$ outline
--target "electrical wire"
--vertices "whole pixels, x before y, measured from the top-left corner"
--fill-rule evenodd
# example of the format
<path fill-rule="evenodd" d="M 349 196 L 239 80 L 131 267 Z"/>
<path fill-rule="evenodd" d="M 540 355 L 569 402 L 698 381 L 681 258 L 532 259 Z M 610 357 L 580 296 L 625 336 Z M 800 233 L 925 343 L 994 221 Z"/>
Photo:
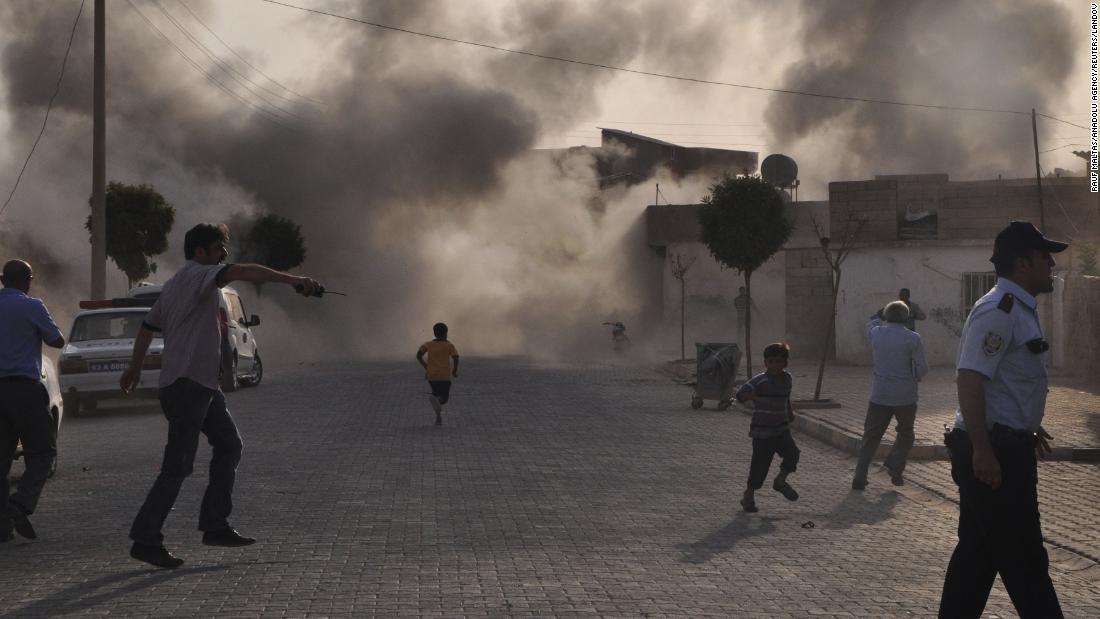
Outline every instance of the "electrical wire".
<path fill-rule="evenodd" d="M 236 92 L 229 88 L 192 59 L 134 4 L 133 0 L 126 0 L 136 13 L 197 71 L 204 76 L 217 87 L 239 101 L 256 109 L 267 120 L 287 129 L 297 130 L 296 128 L 285 123 L 282 118 L 246 99 Z"/>
<path fill-rule="evenodd" d="M 1050 187 L 1055 200 L 1067 221 L 1073 229 L 1075 234 L 1079 235 L 1080 231 L 1068 213 L 1063 205 L 1053 184 L 1047 185 Z M 1041 165 L 1039 167 L 1041 176 L 1046 174 Z"/>
<path fill-rule="evenodd" d="M 536 58 L 602 69 L 687 82 L 818 98 L 909 107 L 955 111 L 994 113 L 1018 115 L 1029 115 L 1030 112 L 1005 109 L 941 105 L 818 93 L 798 90 L 773 88 L 646 71 L 515 49 L 397 27 L 321 10 L 300 6 L 277 0 L 259 0 L 266 3 L 361 24 L 384 30 L 403 33 L 432 39 Z M 1069 124 L 1074 124 L 1051 116 L 1042 115 L 1048 118 Z"/>
<path fill-rule="evenodd" d="M 48 102 L 44 119 L 38 134 L 17 177 L 13 187 L 8 197 L 0 209 L 1 216 L 13 199 L 22 177 L 46 129 L 49 116 L 53 104 L 59 93 L 78 24 L 85 4 L 85 0 L 81 0 L 80 6 L 72 28 L 60 69 L 54 92 Z"/>
<path fill-rule="evenodd" d="M 200 41 L 177 20 L 156 0 L 151 0 L 152 4 L 202 53 L 217 67 L 223 71 L 228 77 L 245 89 L 249 94 L 287 116 L 301 120 L 309 120 L 304 117 L 289 110 L 263 96 L 249 87 L 249 83 L 266 92 L 271 91 L 255 83 L 251 79 L 237 71 L 216 56 L 216 54 Z M 244 81 L 234 75 L 239 75 Z M 271 93 L 276 96 L 280 96 L 275 93 Z"/>
<path fill-rule="evenodd" d="M 319 105 L 327 105 L 325 102 L 317 100 L 297 92 L 274 79 L 252 64 L 225 41 L 212 29 L 182 0 L 176 0 L 198 23 L 218 41 L 231 53 L 245 65 L 280 88 L 306 101 Z M 294 101 L 276 93 L 271 93 L 292 102 Z"/>

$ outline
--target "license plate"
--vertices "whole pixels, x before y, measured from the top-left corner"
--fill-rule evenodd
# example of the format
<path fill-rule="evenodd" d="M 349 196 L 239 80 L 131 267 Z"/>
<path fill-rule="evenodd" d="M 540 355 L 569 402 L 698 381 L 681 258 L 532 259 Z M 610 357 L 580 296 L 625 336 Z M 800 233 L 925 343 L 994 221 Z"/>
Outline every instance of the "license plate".
<path fill-rule="evenodd" d="M 129 365 L 129 361 L 106 361 L 96 362 L 92 361 L 88 362 L 88 367 L 90 372 L 108 372 L 123 371 L 127 369 Z"/>

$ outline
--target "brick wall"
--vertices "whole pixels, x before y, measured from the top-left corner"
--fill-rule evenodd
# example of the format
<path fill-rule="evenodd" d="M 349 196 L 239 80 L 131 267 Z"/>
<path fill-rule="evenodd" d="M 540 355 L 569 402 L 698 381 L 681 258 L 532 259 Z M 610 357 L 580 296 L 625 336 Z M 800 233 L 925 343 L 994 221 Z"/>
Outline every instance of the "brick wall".
<path fill-rule="evenodd" d="M 792 357 L 799 360 L 816 360 L 820 358 L 824 335 L 829 323 L 829 315 L 832 305 L 832 297 L 829 268 L 820 248 L 786 249 L 785 289 L 786 297 L 785 338 L 792 346 Z M 830 358 L 835 357 L 835 343 L 830 349 Z"/>
<path fill-rule="evenodd" d="M 1096 368 L 1100 368 L 1100 277 L 1073 275 L 1066 279 L 1064 314 L 1065 323 L 1072 334 L 1072 352 L 1067 350 L 1066 361 L 1066 370 L 1075 375 L 1100 384 L 1100 374 Z"/>
<path fill-rule="evenodd" d="M 951 182 L 946 174 L 880 176 L 870 181 L 833 182 L 829 184 L 831 222 L 835 229 L 846 220 L 851 211 L 868 220 L 860 242 L 891 242 L 906 239 L 899 235 L 898 213 L 908 208 L 915 212 L 930 210 L 936 212 L 938 219 L 934 240 L 991 240 L 1011 220 L 1028 220 L 1040 225 L 1040 210 L 1034 179 L 1021 179 Z M 1079 235 L 1080 231 L 1091 219 L 1090 210 L 1096 205 L 1083 178 L 1058 178 L 1043 180 L 1043 196 L 1046 234 L 1054 238 L 1071 238 Z"/>

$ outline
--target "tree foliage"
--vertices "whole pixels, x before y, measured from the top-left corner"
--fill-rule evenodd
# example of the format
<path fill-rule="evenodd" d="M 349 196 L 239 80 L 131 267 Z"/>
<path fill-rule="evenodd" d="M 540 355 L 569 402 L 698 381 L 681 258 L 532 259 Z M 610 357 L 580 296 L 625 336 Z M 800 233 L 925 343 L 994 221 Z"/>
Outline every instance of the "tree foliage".
<path fill-rule="evenodd" d="M 285 271 L 301 265 L 307 256 L 304 238 L 301 233 L 301 227 L 290 219 L 271 214 L 266 214 L 254 220 L 236 219 L 230 227 L 233 234 L 234 260 L 241 262 L 253 262 L 264 265 L 276 270 Z"/>
<path fill-rule="evenodd" d="M 746 291 L 751 306 L 751 274 L 782 248 L 794 229 L 793 221 L 788 217 L 785 203 L 778 189 L 756 176 L 726 176 L 710 187 L 710 194 L 702 199 L 704 204 L 699 213 L 703 241 L 714 258 L 725 267 L 735 269 L 744 275 Z M 745 325 L 746 373 L 751 376 L 751 340 L 750 336 L 751 312 L 747 312 Z"/>
<path fill-rule="evenodd" d="M 164 252 L 169 244 L 167 238 L 175 219 L 175 208 L 149 184 L 131 185 L 112 180 L 106 188 L 106 253 L 127 277 L 131 286 L 141 280 L 156 272 L 157 264 L 149 259 Z M 89 214 L 84 227 L 91 233 L 92 227 L 92 218 Z"/>

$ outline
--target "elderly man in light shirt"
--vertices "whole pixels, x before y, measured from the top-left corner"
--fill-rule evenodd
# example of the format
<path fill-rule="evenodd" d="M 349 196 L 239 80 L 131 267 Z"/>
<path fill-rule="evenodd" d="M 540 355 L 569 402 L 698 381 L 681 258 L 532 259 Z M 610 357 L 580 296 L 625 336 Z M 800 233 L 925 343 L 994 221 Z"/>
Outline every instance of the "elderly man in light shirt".
<path fill-rule="evenodd" d="M 856 491 L 866 488 L 868 470 L 882 437 L 894 417 L 897 421 L 897 438 L 884 463 L 893 484 L 898 487 L 904 484 L 903 474 L 908 454 L 914 442 L 914 427 L 918 395 L 918 381 L 929 371 L 920 334 L 905 328 L 910 312 L 906 304 L 900 300 L 889 303 L 881 312 L 882 318 L 874 315 L 866 328 L 873 353 L 874 376 L 864 428 L 864 433 L 852 486 Z"/>

